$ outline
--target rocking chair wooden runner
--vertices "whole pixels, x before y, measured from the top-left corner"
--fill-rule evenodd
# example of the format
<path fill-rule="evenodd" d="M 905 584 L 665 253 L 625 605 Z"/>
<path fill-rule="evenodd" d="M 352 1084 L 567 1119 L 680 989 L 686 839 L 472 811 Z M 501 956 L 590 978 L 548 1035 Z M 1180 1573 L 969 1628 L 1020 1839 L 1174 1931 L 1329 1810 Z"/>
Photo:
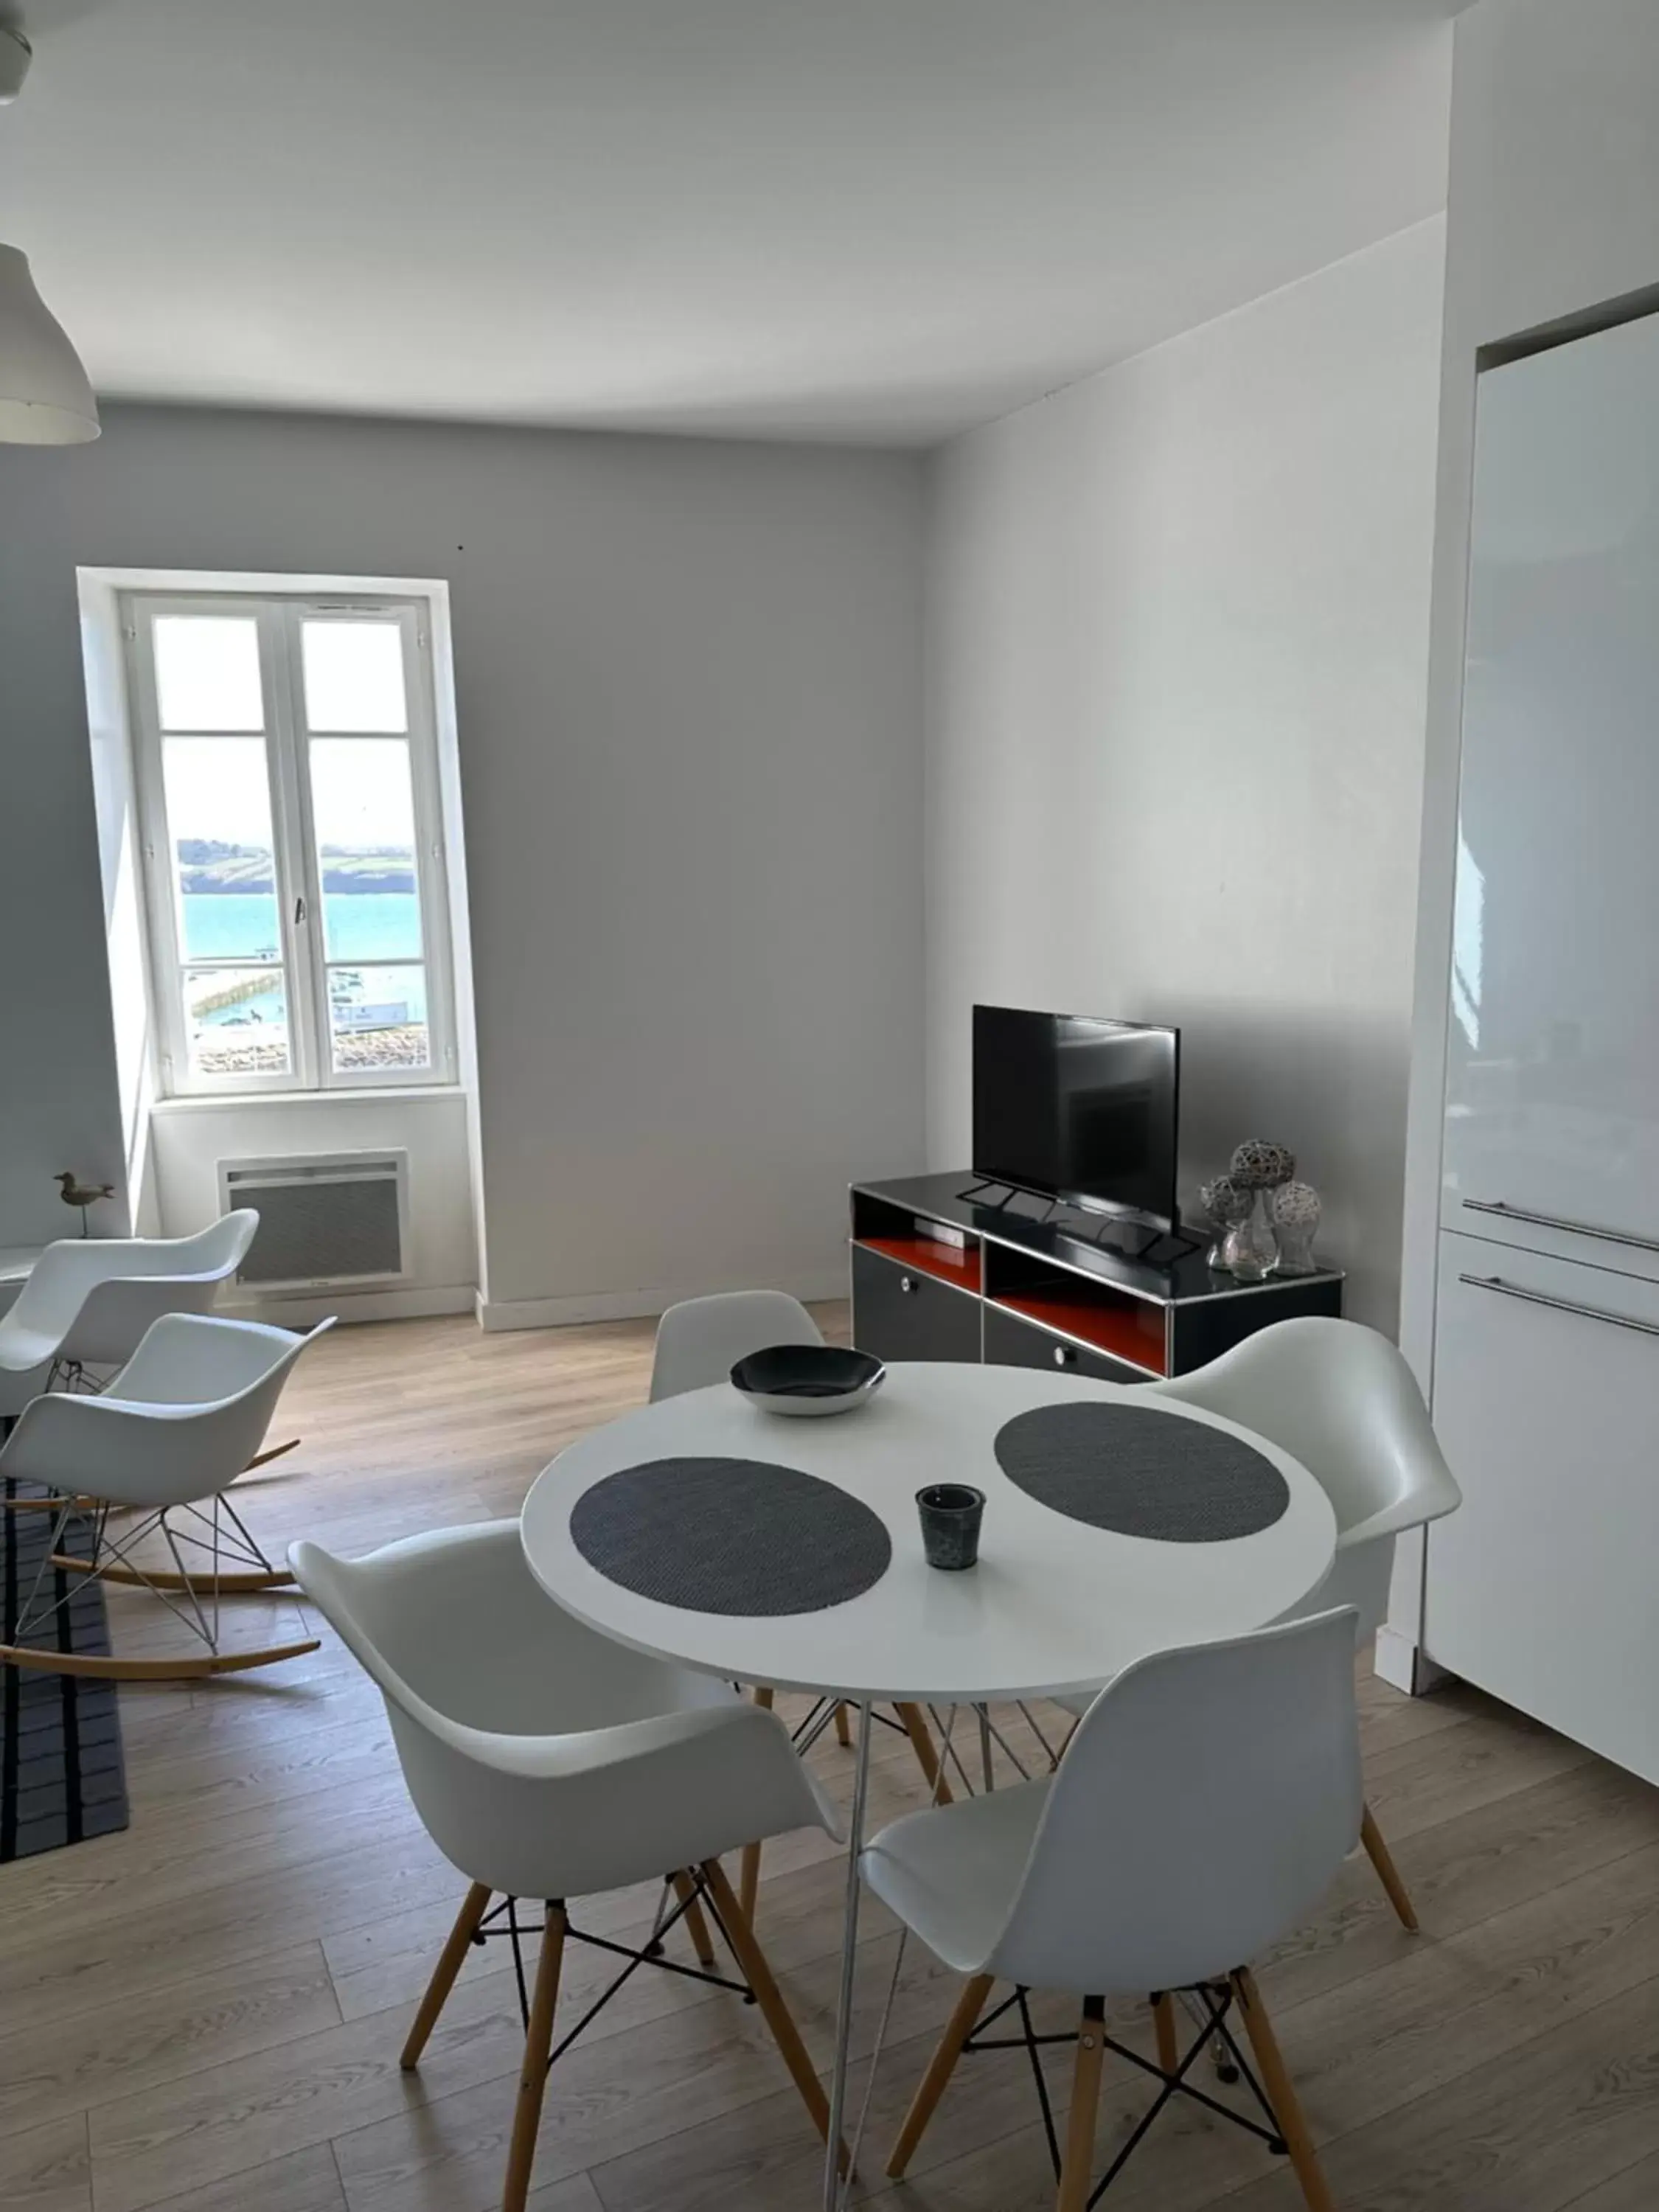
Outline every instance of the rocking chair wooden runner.
<path fill-rule="evenodd" d="M 191 1680 L 259 1668 L 318 1650 L 316 1638 L 251 1650 L 221 1649 L 221 1598 L 293 1587 L 293 1576 L 267 1559 L 226 1493 L 254 1461 L 287 1376 L 304 1347 L 334 1324 L 325 1320 L 306 1336 L 258 1323 L 176 1313 L 156 1320 L 102 1395 L 52 1394 L 30 1401 L 0 1452 L 0 1477 L 44 1487 L 45 1499 L 15 1498 L 13 1510 L 36 1507 L 55 1514 L 49 1553 L 19 1605 L 14 1642 L 0 1644 L 0 1664 L 116 1680 Z M 67 1599 L 56 1594 L 62 1577 L 140 1585 L 161 1599 L 204 1647 L 178 1656 L 129 1658 L 58 1649 L 57 1615 Z M 156 1535 L 166 1544 L 170 1568 L 139 1562 L 137 1547 Z M 90 1532 L 89 1557 L 77 1557 L 64 1549 L 71 1528 Z"/>

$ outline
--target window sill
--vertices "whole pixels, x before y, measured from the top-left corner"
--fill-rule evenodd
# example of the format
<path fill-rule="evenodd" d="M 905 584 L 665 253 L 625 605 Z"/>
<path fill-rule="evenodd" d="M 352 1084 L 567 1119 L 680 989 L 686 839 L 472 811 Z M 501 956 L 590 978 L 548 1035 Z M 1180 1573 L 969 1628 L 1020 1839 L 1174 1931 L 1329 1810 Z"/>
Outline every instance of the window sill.
<path fill-rule="evenodd" d="M 348 1105 L 365 1108 L 375 1105 L 432 1103 L 464 1098 L 466 1095 L 464 1085 L 451 1084 L 410 1086 L 380 1085 L 323 1091 L 250 1091 L 221 1095 L 198 1094 L 156 1098 L 149 1109 L 152 1115 L 167 1118 L 204 1113 L 211 1115 L 269 1109 Z"/>

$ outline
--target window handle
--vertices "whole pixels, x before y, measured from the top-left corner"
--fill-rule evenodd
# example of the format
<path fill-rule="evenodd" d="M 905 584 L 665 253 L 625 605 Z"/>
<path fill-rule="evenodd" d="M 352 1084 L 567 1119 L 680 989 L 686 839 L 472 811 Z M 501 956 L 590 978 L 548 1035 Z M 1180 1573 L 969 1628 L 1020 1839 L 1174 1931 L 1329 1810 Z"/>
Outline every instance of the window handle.
<path fill-rule="evenodd" d="M 303 896 L 295 896 L 294 919 L 296 925 L 301 925 L 307 921 L 307 915 L 306 902 Z"/>

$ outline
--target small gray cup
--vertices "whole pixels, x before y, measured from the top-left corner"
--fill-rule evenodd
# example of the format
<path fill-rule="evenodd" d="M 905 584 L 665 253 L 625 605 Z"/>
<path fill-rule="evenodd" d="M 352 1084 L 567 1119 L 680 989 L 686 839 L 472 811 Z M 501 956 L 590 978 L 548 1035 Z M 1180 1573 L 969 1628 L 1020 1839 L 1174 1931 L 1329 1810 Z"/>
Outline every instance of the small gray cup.
<path fill-rule="evenodd" d="M 961 1571 L 976 1565 L 981 1520 L 985 1501 L 983 1492 L 965 1484 L 943 1483 L 927 1486 L 916 1493 L 925 1556 L 930 1566 L 946 1571 Z"/>

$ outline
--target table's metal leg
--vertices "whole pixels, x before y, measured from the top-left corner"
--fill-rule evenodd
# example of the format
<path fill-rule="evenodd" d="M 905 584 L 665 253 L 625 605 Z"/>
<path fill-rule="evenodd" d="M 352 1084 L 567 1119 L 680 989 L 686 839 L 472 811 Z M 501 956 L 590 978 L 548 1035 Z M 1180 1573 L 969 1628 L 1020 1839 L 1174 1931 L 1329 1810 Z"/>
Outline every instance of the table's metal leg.
<path fill-rule="evenodd" d="M 995 1784 L 993 1761 L 992 1731 L 988 1704 L 981 1704 L 976 1708 L 979 1727 L 983 1788 L 988 1793 L 994 1790 Z"/>
<path fill-rule="evenodd" d="M 856 1960 L 857 1932 L 861 1885 L 859 1867 L 863 1844 L 871 1742 L 873 1732 L 870 1701 L 860 1704 L 853 1802 L 849 1826 L 841 1981 L 823 2197 L 824 2212 L 836 2212 L 843 2201 L 837 2154 L 844 2122 Z"/>

